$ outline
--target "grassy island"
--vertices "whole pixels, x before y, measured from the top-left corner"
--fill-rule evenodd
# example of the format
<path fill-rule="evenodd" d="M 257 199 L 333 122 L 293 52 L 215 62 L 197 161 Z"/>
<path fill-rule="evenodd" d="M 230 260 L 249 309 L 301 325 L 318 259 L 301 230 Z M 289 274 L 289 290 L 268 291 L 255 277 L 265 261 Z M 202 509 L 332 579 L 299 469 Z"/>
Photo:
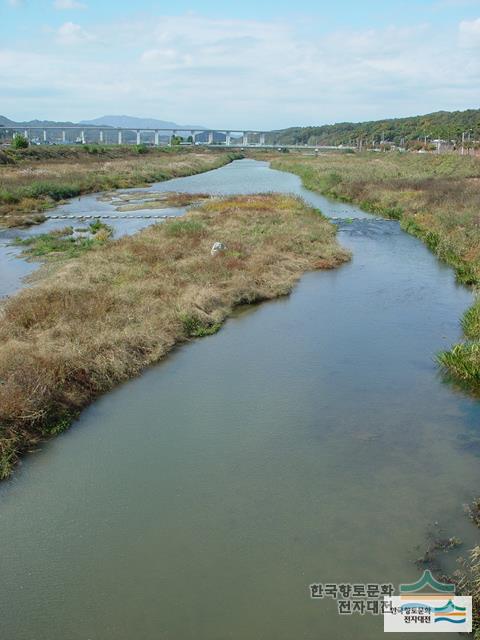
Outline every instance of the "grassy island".
<path fill-rule="evenodd" d="M 335 228 L 317 211 L 295 198 L 276 195 L 259 195 L 207 200 L 185 216 L 152 226 L 132 236 L 114 240 L 103 237 L 102 242 L 92 242 L 80 252 L 72 251 L 72 243 L 57 243 L 54 253 L 55 259 L 39 281 L 6 301 L 0 311 L 0 478 L 8 476 L 20 454 L 40 441 L 65 429 L 83 407 L 121 382 L 138 375 L 144 368 L 162 359 L 177 343 L 216 332 L 234 307 L 286 295 L 305 271 L 334 268 L 350 258 L 337 242 Z M 215 242 L 222 242 L 226 248 L 212 257 L 211 248 Z"/>

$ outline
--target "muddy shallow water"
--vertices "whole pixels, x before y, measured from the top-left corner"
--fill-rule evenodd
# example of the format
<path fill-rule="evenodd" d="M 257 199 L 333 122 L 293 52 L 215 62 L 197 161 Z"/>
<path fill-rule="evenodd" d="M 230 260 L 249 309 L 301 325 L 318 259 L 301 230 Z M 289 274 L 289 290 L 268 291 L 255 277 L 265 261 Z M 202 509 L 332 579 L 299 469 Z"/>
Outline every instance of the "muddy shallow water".
<path fill-rule="evenodd" d="M 402 232 L 396 222 L 374 220 L 353 206 L 333 203 L 302 188 L 297 177 L 270 169 L 266 164 L 245 159 L 209 173 L 153 185 L 152 190 L 206 191 L 217 194 L 269 191 L 296 192 L 331 216 L 365 218 L 354 223 L 340 223 L 339 241 L 354 252 L 352 262 L 336 270 L 305 275 L 290 297 L 240 311 L 218 334 L 179 348 L 164 362 L 94 403 L 69 431 L 26 458 L 11 481 L 0 486 L 0 530 L 1 542 L 0 631 L 7 640 L 218 640 L 373 639 L 384 637 L 381 617 L 338 616 L 333 602 L 310 601 L 308 587 L 311 582 L 412 582 L 420 575 L 412 560 L 423 554 L 430 530 L 473 543 L 477 533 L 462 513 L 462 504 L 474 496 L 480 480 L 480 464 L 474 448 L 480 423 L 480 404 L 456 392 L 439 377 L 433 355 L 459 337 L 459 317 L 471 301 L 471 292 L 456 284 L 451 270 L 443 265 L 417 240 Z"/>

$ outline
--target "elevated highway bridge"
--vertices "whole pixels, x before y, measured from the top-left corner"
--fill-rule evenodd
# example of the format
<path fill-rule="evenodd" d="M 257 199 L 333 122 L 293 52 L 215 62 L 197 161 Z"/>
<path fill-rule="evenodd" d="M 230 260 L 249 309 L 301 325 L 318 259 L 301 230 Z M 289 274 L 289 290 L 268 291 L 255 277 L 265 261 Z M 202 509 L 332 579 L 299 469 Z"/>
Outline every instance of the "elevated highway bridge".
<path fill-rule="evenodd" d="M 0 128 L 7 136 L 23 135 L 28 139 L 37 144 L 84 144 L 88 143 L 111 144 L 148 144 L 156 146 L 171 145 L 178 140 L 179 136 L 188 140 L 187 144 L 206 146 L 240 148 L 253 147 L 271 149 L 283 148 L 296 149 L 315 149 L 319 150 L 338 149 L 355 149 L 348 146 L 296 145 L 286 145 L 275 141 L 275 133 L 261 130 L 227 129 L 190 129 L 142 128 L 143 129 L 75 125 L 63 126 L 9 126 Z"/>

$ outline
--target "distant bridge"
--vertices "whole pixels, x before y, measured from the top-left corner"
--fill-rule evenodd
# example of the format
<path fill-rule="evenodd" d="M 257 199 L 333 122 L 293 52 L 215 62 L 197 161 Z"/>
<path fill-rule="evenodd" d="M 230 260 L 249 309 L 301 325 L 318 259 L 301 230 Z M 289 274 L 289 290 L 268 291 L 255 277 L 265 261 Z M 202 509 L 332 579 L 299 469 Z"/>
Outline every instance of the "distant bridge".
<path fill-rule="evenodd" d="M 276 149 L 277 148 L 327 150 L 341 149 L 346 150 L 355 148 L 350 146 L 289 145 L 272 142 L 266 143 L 266 136 L 275 136 L 274 132 L 258 130 L 228 129 L 191 129 L 104 127 L 95 126 L 70 125 L 66 126 L 9 126 L 0 128 L 0 132 L 15 135 L 22 134 L 28 139 L 38 144 L 86 144 L 87 142 L 105 144 L 125 144 L 127 137 L 137 144 L 146 143 L 156 146 L 165 145 L 171 145 L 178 136 L 190 138 L 191 142 L 186 144 L 218 147 L 223 146 L 236 148 L 255 147 Z M 220 142 L 215 140 L 215 135 L 220 135 L 225 139 Z"/>

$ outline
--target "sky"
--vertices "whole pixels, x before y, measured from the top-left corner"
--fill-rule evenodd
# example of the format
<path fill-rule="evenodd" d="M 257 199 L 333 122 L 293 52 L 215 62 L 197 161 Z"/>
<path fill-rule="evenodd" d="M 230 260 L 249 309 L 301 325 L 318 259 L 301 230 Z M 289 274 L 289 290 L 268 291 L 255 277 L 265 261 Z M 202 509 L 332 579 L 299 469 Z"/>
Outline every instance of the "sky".
<path fill-rule="evenodd" d="M 458 110 L 480 107 L 480 0 L 240 0 L 181 0 L 156 2 L 141 0 L 0 0 L 0 114 L 15 120 L 44 119 L 76 121 L 114 114 L 148 117 L 215 128 L 270 129 L 413 115 L 442 110 Z"/>

